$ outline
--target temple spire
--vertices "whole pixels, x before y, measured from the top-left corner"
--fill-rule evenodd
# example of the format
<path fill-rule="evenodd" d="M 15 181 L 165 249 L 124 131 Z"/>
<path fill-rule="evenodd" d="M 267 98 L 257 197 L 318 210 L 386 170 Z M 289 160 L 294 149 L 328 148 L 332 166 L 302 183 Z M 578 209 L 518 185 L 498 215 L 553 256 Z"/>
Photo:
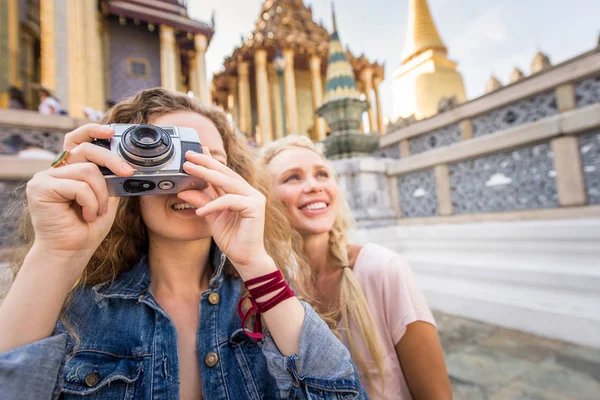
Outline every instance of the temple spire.
<path fill-rule="evenodd" d="M 402 62 L 405 63 L 414 57 L 425 51 L 432 49 L 447 51 L 446 47 L 442 41 L 432 18 L 429 7 L 426 0 L 409 0 L 408 26 L 405 44 L 402 54 Z"/>
<path fill-rule="evenodd" d="M 361 96 L 356 87 L 353 69 L 348 61 L 338 33 L 335 12 L 332 2 L 333 33 L 331 34 L 329 48 L 329 58 L 327 72 L 327 81 L 325 93 L 325 102 L 347 98 L 353 98 L 357 99 Z"/>
<path fill-rule="evenodd" d="M 333 32 L 337 32 L 337 24 L 336 20 L 335 5 L 333 1 L 332 2 L 332 14 L 333 28 Z"/>

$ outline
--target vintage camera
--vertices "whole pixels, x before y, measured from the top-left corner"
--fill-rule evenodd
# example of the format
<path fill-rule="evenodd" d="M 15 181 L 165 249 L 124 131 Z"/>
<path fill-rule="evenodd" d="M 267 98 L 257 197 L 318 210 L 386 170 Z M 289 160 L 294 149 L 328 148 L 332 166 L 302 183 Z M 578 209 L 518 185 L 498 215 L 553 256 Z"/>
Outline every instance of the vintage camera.
<path fill-rule="evenodd" d="M 204 189 L 207 185 L 205 181 L 189 175 L 184 172 L 185 153 L 189 150 L 201 153 L 201 146 L 198 135 L 194 129 L 174 126 L 168 126 L 117 124 L 111 124 L 110 127 L 114 129 L 115 133 L 111 139 L 97 139 L 92 143 L 106 148 L 122 157 L 126 161 L 136 169 L 132 177 L 119 177 L 107 168 L 100 167 L 107 182 L 109 194 L 113 196 L 134 196 L 154 194 L 165 194 L 176 193 L 191 189 Z"/>

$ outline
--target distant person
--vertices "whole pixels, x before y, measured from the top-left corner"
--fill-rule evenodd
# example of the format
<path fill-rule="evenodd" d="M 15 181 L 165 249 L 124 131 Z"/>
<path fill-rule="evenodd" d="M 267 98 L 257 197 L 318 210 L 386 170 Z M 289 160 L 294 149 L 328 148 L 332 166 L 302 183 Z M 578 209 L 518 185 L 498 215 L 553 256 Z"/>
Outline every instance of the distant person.
<path fill-rule="evenodd" d="M 26 103 L 24 99 L 24 96 L 21 90 L 13 86 L 9 86 L 9 98 L 8 109 L 26 109 Z"/>
<path fill-rule="evenodd" d="M 113 108 L 117 103 L 113 100 L 111 99 L 107 99 L 105 103 L 105 112 L 107 112 Z"/>
<path fill-rule="evenodd" d="M 41 102 L 38 108 L 40 115 L 66 115 L 66 112 L 62 108 L 57 98 L 46 88 L 42 87 L 40 90 L 40 94 Z"/>

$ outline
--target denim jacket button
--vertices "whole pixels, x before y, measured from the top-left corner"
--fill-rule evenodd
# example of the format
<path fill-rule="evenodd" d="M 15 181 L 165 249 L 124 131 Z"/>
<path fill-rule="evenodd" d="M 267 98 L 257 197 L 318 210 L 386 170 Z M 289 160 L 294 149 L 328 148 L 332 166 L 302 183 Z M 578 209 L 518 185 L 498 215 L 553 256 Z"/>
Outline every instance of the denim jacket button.
<path fill-rule="evenodd" d="M 213 367 L 218 363 L 219 359 L 218 355 L 214 352 L 210 352 L 206 355 L 205 360 L 205 364 L 209 367 Z"/>
<path fill-rule="evenodd" d="M 219 303 L 220 297 L 218 293 L 216 292 L 211 292 L 208 298 L 209 303 L 213 305 L 215 305 Z"/>
<path fill-rule="evenodd" d="M 96 385 L 99 381 L 99 377 L 98 373 L 94 372 L 89 374 L 85 377 L 85 382 L 88 387 L 92 387 Z"/>

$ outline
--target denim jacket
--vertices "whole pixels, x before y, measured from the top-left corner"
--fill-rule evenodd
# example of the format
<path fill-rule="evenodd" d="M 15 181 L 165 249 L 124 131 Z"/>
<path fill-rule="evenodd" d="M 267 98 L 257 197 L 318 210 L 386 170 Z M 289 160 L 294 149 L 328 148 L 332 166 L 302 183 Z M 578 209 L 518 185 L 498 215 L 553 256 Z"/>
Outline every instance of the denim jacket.
<path fill-rule="evenodd" d="M 179 399 L 179 369 L 176 328 L 173 322 L 152 296 L 147 259 L 145 255 L 132 269 L 120 275 L 114 282 L 78 289 L 66 309 L 68 320 L 80 338 L 78 344 L 60 322 L 51 337 L 0 354 L 0 398 L 5 399 L 102 399 L 107 400 L 162 399 Z M 309 305 L 303 303 L 306 314 L 302 330 L 299 354 L 286 357 L 281 355 L 267 329 L 263 341 L 256 343 L 241 330 L 241 321 L 235 309 L 244 286 L 241 280 L 232 278 L 223 273 L 225 257 L 215 246 L 212 257 L 215 270 L 207 291 L 202 294 L 199 306 L 199 333 L 197 339 L 197 352 L 204 398 L 212 400 L 257 399 L 367 399 L 347 350 Z"/>

